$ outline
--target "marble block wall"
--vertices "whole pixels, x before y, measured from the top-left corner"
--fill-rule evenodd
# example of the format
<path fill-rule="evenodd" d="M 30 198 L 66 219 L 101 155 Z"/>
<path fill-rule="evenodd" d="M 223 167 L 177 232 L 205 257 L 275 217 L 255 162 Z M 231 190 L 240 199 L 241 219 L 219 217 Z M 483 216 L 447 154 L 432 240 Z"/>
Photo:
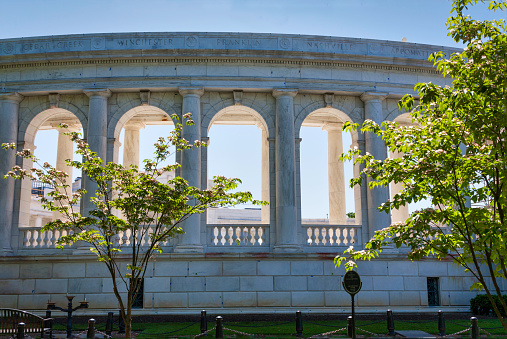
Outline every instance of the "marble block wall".
<path fill-rule="evenodd" d="M 160 255 L 149 264 L 144 283 L 144 308 L 135 312 L 157 312 L 192 313 L 204 309 L 214 310 L 226 313 L 241 310 L 245 312 L 290 312 L 300 309 L 309 312 L 335 312 L 346 311 L 350 305 L 350 297 L 342 288 L 342 278 L 345 272 L 343 267 L 335 268 L 331 257 L 324 258 L 313 255 L 303 255 L 298 258 L 276 255 L 212 257 L 195 256 L 191 258 L 175 254 Z M 44 310 L 48 301 L 64 304 L 66 294 L 75 295 L 75 303 L 86 298 L 91 308 L 86 312 L 119 308 L 113 292 L 112 281 L 104 264 L 95 261 L 91 256 L 74 256 L 65 258 L 39 257 L 37 261 L 2 262 L 0 273 L 0 306 L 30 310 Z M 428 305 L 427 292 L 427 277 L 439 277 L 440 305 L 468 309 L 469 301 L 476 293 L 468 290 L 474 279 L 460 268 L 447 261 L 430 261 L 410 262 L 398 258 L 368 262 L 359 262 L 358 269 L 363 285 L 356 299 L 359 309 L 381 311 L 389 308 L 402 310 L 423 308 Z"/>

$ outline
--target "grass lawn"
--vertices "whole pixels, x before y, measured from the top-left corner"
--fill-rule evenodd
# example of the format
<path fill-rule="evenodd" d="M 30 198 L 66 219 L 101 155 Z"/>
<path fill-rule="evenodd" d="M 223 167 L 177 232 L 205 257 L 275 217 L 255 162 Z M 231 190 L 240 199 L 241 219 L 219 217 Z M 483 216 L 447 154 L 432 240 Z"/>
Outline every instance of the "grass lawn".
<path fill-rule="evenodd" d="M 279 338 L 290 338 L 296 336 L 295 321 L 285 322 L 228 322 L 224 321 L 224 336 L 236 334 L 238 339 L 247 337 L 226 329 L 230 329 L 251 334 L 259 334 Z M 200 323 L 146 323 L 144 324 L 135 324 L 133 329 L 143 331 L 136 337 L 142 339 L 154 338 L 162 333 L 166 336 L 175 336 L 195 335 L 200 333 Z M 346 327 L 346 321 L 304 321 L 303 326 L 303 336 L 308 337 Z M 421 330 L 433 334 L 438 334 L 438 326 L 436 321 L 401 321 L 395 321 L 395 330 Z M 356 327 L 378 334 L 387 334 L 387 326 L 385 321 L 376 322 L 372 321 L 357 321 Z M 500 322 L 496 319 L 481 319 L 479 322 L 479 327 L 484 328 L 488 332 L 495 336 L 503 335 L 507 337 L 507 335 L 500 326 Z M 470 320 L 446 320 L 446 334 L 450 334 L 467 329 L 470 325 Z M 335 335 L 346 337 L 346 329 Z M 371 336 L 366 333 L 358 329 L 357 334 Z M 214 328 L 215 324 L 208 322 L 208 329 Z M 467 332 L 463 334 L 468 337 L 471 332 Z M 214 337 L 214 331 L 209 333 Z"/>
<path fill-rule="evenodd" d="M 282 321 L 228 322 L 224 318 L 224 337 L 247 338 L 252 336 L 242 335 L 238 332 L 249 333 L 274 338 L 294 338 L 296 333 L 295 321 Z M 195 322 L 167 322 L 145 323 L 133 323 L 133 330 L 136 334 L 136 338 L 141 339 L 191 337 L 200 333 L 200 321 Z M 345 319 L 336 321 L 328 320 L 321 320 L 311 321 L 303 319 L 303 336 L 307 337 L 336 330 L 346 327 L 347 323 Z M 420 330 L 434 335 L 438 334 L 437 320 L 399 320 L 395 318 L 395 330 Z M 388 333 L 385 319 L 380 321 L 362 320 L 356 320 L 357 334 L 373 337 L 369 332 L 384 335 Z M 499 320 L 494 318 L 479 319 L 479 326 L 491 334 L 488 338 L 499 337 L 507 337 L 507 333 L 502 329 Z M 461 319 L 446 319 L 446 334 L 452 334 L 470 327 L 470 320 L 465 316 Z M 74 333 L 79 333 L 86 328 L 85 324 L 75 324 Z M 55 325 L 55 329 L 60 330 L 65 329 L 60 319 Z M 346 337 L 346 329 L 334 335 L 338 337 Z M 208 321 L 208 330 L 215 327 L 214 321 Z M 97 329 L 103 331 L 106 325 L 98 323 Z M 209 332 L 208 338 L 215 336 L 215 330 Z M 469 337 L 471 332 L 465 332 L 462 336 Z M 364 333 L 361 329 L 369 331 Z M 239 332 L 231 331 L 227 329 L 235 330 Z M 483 332 L 480 334 L 488 334 Z"/>

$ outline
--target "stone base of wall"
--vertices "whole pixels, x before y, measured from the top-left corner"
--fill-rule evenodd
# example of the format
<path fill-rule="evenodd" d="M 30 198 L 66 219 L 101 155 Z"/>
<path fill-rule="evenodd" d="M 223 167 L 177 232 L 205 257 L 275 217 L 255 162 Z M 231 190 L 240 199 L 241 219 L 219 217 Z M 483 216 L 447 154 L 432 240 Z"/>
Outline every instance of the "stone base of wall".
<path fill-rule="evenodd" d="M 144 283 L 144 308 L 136 310 L 135 314 L 152 313 L 198 313 L 202 308 L 217 313 L 290 313 L 299 309 L 314 313 L 337 313 L 348 312 L 350 305 L 350 297 L 342 288 L 342 278 L 346 271 L 343 267 L 335 268 L 332 257 L 313 254 L 291 255 L 264 254 L 258 255 L 200 255 L 162 254 L 149 264 Z M 90 308 L 85 312 L 93 315 L 94 311 L 118 309 L 118 303 L 113 293 L 112 281 L 104 264 L 96 261 L 94 256 L 53 256 L 0 258 L 0 306 L 28 310 L 45 310 L 48 300 L 62 306 L 66 305 L 66 294 L 75 295 L 75 305 L 86 298 Z M 466 312 L 469 308 L 469 299 L 478 293 L 469 289 L 475 279 L 461 268 L 448 261 L 425 260 L 417 262 L 406 261 L 402 256 L 394 255 L 385 259 L 358 263 L 358 270 L 363 284 L 361 292 L 355 297 L 360 312 L 379 312 L 391 308 L 406 312 L 437 311 L 428 305 L 427 277 L 439 277 L 439 305 L 453 310 Z M 503 291 L 507 288 L 507 283 L 503 280 Z"/>

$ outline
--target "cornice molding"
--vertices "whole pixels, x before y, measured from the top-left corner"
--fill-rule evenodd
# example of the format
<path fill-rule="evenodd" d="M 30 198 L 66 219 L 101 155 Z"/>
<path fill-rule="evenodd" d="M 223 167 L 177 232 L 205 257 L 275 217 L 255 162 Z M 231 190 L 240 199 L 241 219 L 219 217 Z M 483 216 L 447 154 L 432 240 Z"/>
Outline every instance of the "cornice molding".
<path fill-rule="evenodd" d="M 81 65 L 128 64 L 149 64 L 172 63 L 206 63 L 239 64 L 258 64 L 281 65 L 330 67 L 337 68 L 346 68 L 391 71 L 417 73 L 436 74 L 441 74 L 437 70 L 431 67 L 397 65 L 369 62 L 337 61 L 278 59 L 270 59 L 241 57 L 235 58 L 200 57 L 168 58 L 136 58 L 121 57 L 117 58 L 93 59 L 52 61 L 30 62 L 15 62 L 4 64 L 0 64 L 0 70 L 7 69 L 14 69 L 68 66 Z"/>

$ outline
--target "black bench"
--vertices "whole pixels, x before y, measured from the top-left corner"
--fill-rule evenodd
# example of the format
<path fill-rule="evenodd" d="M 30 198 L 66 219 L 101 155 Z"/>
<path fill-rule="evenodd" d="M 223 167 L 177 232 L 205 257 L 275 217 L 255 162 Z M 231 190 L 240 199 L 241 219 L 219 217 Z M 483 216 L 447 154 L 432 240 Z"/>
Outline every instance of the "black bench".
<path fill-rule="evenodd" d="M 34 314 L 21 310 L 4 308 L 0 308 L 0 334 L 9 334 L 14 335 L 18 333 L 18 323 L 24 323 L 24 333 L 33 333 L 40 334 L 41 338 L 44 338 L 44 334 L 49 333 L 51 338 L 52 324 L 52 318 L 45 319 Z"/>

